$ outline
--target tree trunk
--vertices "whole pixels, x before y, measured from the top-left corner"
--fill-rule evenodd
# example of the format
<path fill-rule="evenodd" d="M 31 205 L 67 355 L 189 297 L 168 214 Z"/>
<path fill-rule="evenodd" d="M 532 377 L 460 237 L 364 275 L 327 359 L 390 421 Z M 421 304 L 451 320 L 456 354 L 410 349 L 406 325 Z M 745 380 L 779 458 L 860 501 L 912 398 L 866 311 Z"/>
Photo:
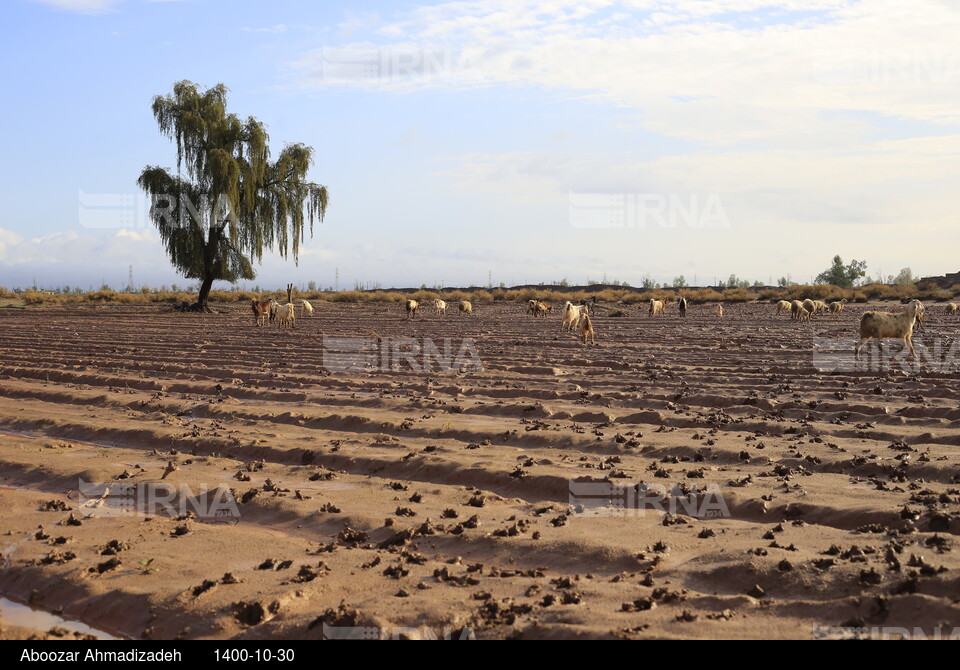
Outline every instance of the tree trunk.
<path fill-rule="evenodd" d="M 194 307 L 198 311 L 202 311 L 209 312 L 210 310 L 208 306 L 208 298 L 214 279 L 211 277 L 206 277 L 201 284 L 197 302 Z"/>
<path fill-rule="evenodd" d="M 209 312 L 208 298 L 214 279 L 213 267 L 215 262 L 214 257 L 218 242 L 223 230 L 221 226 L 211 225 L 208 232 L 206 248 L 204 250 L 204 270 L 205 276 L 201 284 L 197 302 L 194 306 L 195 311 Z"/>

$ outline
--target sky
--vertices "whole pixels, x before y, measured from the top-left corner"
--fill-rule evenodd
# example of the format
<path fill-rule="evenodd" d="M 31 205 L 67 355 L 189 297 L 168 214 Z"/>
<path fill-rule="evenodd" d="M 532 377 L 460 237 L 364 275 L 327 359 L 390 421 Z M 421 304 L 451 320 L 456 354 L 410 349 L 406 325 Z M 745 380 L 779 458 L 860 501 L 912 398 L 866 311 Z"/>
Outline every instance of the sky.
<path fill-rule="evenodd" d="M 0 165 L 0 286 L 126 286 L 131 267 L 135 285 L 191 284 L 174 272 L 146 215 L 147 201 L 135 183 L 145 165 L 175 166 L 175 146 L 158 131 L 150 103 L 182 80 L 229 87 L 229 111 L 265 123 L 274 156 L 286 143 L 303 142 L 316 150 L 310 179 L 330 189 L 328 214 L 302 246 L 298 265 L 267 251 L 253 285 L 271 288 L 314 281 L 319 287 L 507 285 L 614 280 L 712 284 L 731 275 L 765 284 L 784 276 L 804 283 L 829 266 L 834 255 L 867 261 L 870 276 L 894 274 L 906 266 L 922 277 L 956 272 L 960 245 L 960 3 L 950 0 L 671 0 L 461 0 L 453 2 L 150 0 L 6 0 L 0 9 L 3 159 Z"/>

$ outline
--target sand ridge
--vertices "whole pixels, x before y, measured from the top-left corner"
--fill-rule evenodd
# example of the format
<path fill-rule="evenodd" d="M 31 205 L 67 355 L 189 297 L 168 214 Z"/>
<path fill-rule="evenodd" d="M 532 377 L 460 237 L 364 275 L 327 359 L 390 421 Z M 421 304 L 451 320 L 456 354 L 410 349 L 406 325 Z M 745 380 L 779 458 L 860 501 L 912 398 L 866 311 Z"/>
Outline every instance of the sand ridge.
<path fill-rule="evenodd" d="M 535 320 L 519 305 L 477 305 L 474 316 L 420 314 L 410 322 L 399 305 L 338 305 L 313 302 L 317 313 L 289 332 L 255 328 L 248 307 L 230 305 L 215 315 L 170 314 L 156 307 L 51 308 L 10 314 L 0 343 L 0 592 L 131 638 L 317 638 L 353 630 L 383 636 L 570 637 L 830 637 L 872 627 L 933 628 L 959 626 L 956 539 L 960 527 L 960 390 L 957 364 L 912 371 L 821 372 L 814 364 L 814 338 L 851 337 L 864 305 L 800 326 L 759 304 L 728 306 L 721 320 L 704 304 L 653 318 L 633 306 L 624 319 L 595 315 L 598 346 L 583 347 L 575 335 L 559 332 L 559 315 Z M 79 508 L 78 481 L 138 486 L 168 485 L 234 491 L 240 519 L 101 514 Z M 484 371 L 389 369 L 331 371 L 329 338 L 363 338 L 374 347 L 397 338 L 474 346 Z M 570 504 L 571 481 L 623 485 L 638 496 L 663 490 L 680 497 L 718 490 L 726 513 L 699 517 L 682 505 L 666 516 L 652 509 L 622 516 L 587 516 Z M 950 352 L 958 325 L 929 311 L 924 338 Z"/>

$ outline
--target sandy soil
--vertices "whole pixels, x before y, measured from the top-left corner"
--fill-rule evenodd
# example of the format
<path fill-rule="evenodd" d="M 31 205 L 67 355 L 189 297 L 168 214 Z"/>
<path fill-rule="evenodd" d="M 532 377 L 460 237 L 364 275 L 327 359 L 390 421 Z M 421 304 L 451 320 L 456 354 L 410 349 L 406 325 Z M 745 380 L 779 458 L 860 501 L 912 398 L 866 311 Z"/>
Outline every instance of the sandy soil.
<path fill-rule="evenodd" d="M 907 370 L 820 371 L 814 367 L 814 337 L 851 337 L 864 306 L 800 326 L 763 305 L 728 306 L 722 320 L 704 305 L 653 319 L 633 306 L 625 318 L 595 317 L 599 346 L 585 347 L 571 334 L 559 333 L 560 314 L 536 321 L 516 305 L 478 306 L 476 315 L 405 319 L 401 306 L 315 304 L 318 313 L 290 332 L 256 328 L 246 306 L 230 306 L 218 315 L 184 315 L 133 307 L 10 310 L 0 340 L 0 594 L 107 632 L 134 638 L 291 638 L 474 635 L 478 638 L 664 637 L 671 638 L 812 638 L 920 628 L 928 635 L 960 625 L 957 536 L 960 531 L 960 356 L 952 349 L 960 324 L 930 305 L 924 340 L 949 358 L 946 365 Z M 327 370 L 333 337 L 362 337 L 405 337 L 474 342 L 484 371 Z M 93 496 L 80 480 L 129 493 L 171 483 L 198 500 L 175 499 L 175 514 L 129 512 L 102 490 Z M 600 513 L 570 496 L 572 479 L 601 492 L 617 484 L 647 499 L 648 508 Z M 210 500 L 232 488 L 237 514 L 215 515 Z M 0 638 L 38 634 L 13 622 L 1 622 Z"/>

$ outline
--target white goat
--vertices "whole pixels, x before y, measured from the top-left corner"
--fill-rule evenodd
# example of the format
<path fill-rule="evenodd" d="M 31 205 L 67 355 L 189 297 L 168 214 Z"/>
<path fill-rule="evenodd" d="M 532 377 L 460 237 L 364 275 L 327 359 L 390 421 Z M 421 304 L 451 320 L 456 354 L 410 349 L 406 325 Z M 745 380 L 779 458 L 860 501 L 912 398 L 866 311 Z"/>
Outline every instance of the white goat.
<path fill-rule="evenodd" d="M 295 307 L 294 303 L 287 303 L 278 307 L 276 318 L 279 329 L 291 329 L 295 327 L 295 322 L 296 318 Z"/>
<path fill-rule="evenodd" d="M 567 330 L 572 331 L 577 325 L 582 317 L 585 313 L 585 310 L 579 306 L 575 306 L 571 302 L 567 301 L 564 307 L 563 316 L 560 331 Z"/>
<path fill-rule="evenodd" d="M 918 300 L 913 300 L 908 304 L 907 309 L 903 312 L 895 314 L 886 312 L 870 311 L 864 313 L 861 318 L 860 325 L 860 335 L 861 339 L 855 349 L 855 356 L 859 358 L 860 350 L 872 339 L 877 339 L 880 352 L 882 353 L 882 338 L 902 339 L 909 350 L 912 358 L 917 357 L 912 342 L 913 329 L 918 315 L 923 309 L 922 303 Z"/>

